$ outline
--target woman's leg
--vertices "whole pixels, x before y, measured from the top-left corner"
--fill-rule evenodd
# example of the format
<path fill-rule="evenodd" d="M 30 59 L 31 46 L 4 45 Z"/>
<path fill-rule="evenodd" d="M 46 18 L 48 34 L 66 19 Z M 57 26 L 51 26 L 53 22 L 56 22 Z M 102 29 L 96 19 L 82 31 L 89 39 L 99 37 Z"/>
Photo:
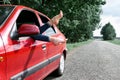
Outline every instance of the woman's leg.
<path fill-rule="evenodd" d="M 63 12 L 61 10 L 60 13 L 52 18 L 52 19 L 43 25 L 44 26 L 39 27 L 40 31 L 40 35 L 41 34 L 47 29 L 54 24 L 56 25 L 60 22 L 59 21 L 63 16 Z"/>

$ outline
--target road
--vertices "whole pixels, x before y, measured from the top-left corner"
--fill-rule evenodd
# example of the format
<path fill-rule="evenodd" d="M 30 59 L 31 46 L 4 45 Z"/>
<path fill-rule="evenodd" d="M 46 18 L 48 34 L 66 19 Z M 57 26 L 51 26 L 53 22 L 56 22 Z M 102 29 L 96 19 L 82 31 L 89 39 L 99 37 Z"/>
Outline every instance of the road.
<path fill-rule="evenodd" d="M 65 71 L 63 76 L 55 78 L 54 76 L 54 78 L 51 76 L 48 77 L 44 80 L 120 80 L 120 46 L 116 45 L 113 44 L 108 42 L 102 41 L 93 41 L 92 43 L 85 45 L 73 50 L 70 52 L 68 54 L 66 62 L 66 66 Z"/>

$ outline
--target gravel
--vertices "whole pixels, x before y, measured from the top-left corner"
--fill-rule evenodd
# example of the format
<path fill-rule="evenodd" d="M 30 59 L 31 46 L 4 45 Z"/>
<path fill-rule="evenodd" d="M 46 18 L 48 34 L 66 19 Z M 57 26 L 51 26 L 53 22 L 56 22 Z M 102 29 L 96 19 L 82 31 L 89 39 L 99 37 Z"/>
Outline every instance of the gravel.
<path fill-rule="evenodd" d="M 49 76 L 44 80 L 120 80 L 120 46 L 104 41 L 95 41 L 97 40 L 94 41 L 89 44 L 82 46 L 79 47 L 69 52 L 67 58 L 65 67 L 65 71 L 63 75 L 64 76 L 58 77 Z"/>

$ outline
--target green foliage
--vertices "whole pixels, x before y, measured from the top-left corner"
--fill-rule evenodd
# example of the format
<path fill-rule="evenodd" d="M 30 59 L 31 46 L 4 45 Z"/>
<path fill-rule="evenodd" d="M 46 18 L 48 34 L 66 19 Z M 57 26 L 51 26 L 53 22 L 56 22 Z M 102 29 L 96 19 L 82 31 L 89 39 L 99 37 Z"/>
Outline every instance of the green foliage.
<path fill-rule="evenodd" d="M 11 0 L 0 0 L 0 4 L 11 4 L 10 1 Z"/>
<path fill-rule="evenodd" d="M 67 43 L 67 47 L 68 51 L 70 51 L 74 49 L 75 48 L 88 44 L 92 42 L 94 40 L 90 39 L 92 40 L 89 40 L 81 42 L 71 43 Z"/>
<path fill-rule="evenodd" d="M 60 29 L 65 35 L 68 39 L 68 42 L 75 42 L 84 41 L 89 39 L 93 36 L 93 32 L 98 25 L 100 21 L 100 14 L 102 10 L 101 9 L 101 5 L 105 4 L 105 1 L 101 0 L 74 0 L 76 1 L 70 0 L 26 0 L 28 1 L 24 0 L 11 0 L 11 3 L 14 4 L 20 4 L 28 6 L 36 9 L 40 11 L 48 16 L 52 18 L 54 16 L 59 13 L 60 10 L 62 10 L 64 14 L 64 18 L 61 19 L 63 20 L 61 20 L 59 25 L 58 25 Z"/>
<path fill-rule="evenodd" d="M 120 45 L 120 39 L 116 39 L 114 40 L 110 40 L 108 41 L 114 44 Z"/>
<path fill-rule="evenodd" d="M 102 10 L 101 9 L 101 5 L 106 2 L 105 1 L 99 0 L 74 0 L 76 1 L 70 0 L 64 0 L 60 1 L 56 0 L 50 0 L 52 1 L 47 0 L 45 4 L 42 6 L 40 10 L 44 13 L 50 16 L 54 16 L 54 15 L 58 14 L 59 9 L 60 10 L 63 10 L 64 14 L 64 18 L 61 21 L 59 25 L 61 27 L 59 27 L 61 31 L 65 34 L 68 39 L 68 42 L 77 42 L 86 40 L 90 39 L 93 35 L 92 30 L 93 32 L 98 25 L 100 21 L 100 14 Z"/>
<path fill-rule="evenodd" d="M 104 25 L 101 31 L 102 36 L 103 34 L 103 39 L 106 40 L 111 40 L 115 39 L 116 35 L 115 30 L 111 24 L 110 23 L 106 23 L 108 24 Z"/>
<path fill-rule="evenodd" d="M 14 4 L 18 5 L 16 4 L 28 6 L 32 8 L 36 8 L 35 9 L 41 6 L 42 4 L 42 0 L 11 0 L 11 4 Z"/>

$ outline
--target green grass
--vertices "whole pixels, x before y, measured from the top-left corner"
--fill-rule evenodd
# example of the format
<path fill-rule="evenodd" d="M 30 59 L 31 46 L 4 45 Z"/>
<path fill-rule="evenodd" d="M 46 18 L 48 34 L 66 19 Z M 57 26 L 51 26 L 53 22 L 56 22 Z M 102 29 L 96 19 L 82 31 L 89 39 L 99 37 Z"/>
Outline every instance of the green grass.
<path fill-rule="evenodd" d="M 120 45 L 120 39 L 116 39 L 114 40 L 110 40 L 108 41 L 114 44 Z"/>
<path fill-rule="evenodd" d="M 93 41 L 94 40 L 89 40 L 87 41 L 75 43 L 67 43 L 67 45 L 68 51 L 69 51 L 75 48 L 89 43 Z"/>

